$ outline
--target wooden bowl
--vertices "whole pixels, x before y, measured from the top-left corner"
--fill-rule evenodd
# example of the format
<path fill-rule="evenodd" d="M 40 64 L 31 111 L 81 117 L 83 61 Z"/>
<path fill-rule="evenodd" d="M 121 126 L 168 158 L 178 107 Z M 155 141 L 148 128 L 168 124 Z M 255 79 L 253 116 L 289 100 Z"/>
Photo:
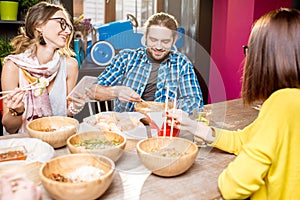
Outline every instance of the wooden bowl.
<path fill-rule="evenodd" d="M 43 164 L 40 170 L 39 174 L 41 178 L 42 183 L 45 189 L 48 193 L 53 199 L 74 200 L 89 200 L 96 199 L 102 195 L 108 188 L 110 186 L 113 179 L 115 166 L 114 162 L 110 159 L 104 156 L 89 154 L 70 154 L 55 158 Z M 86 180 L 82 182 L 61 182 L 50 179 L 52 173 L 59 174 L 65 177 L 67 177 L 76 170 L 86 166 L 90 167 L 97 168 L 104 171 L 104 174 L 98 178 L 90 180 Z M 89 173 L 88 171 L 85 173 Z"/>
<path fill-rule="evenodd" d="M 85 132 L 74 135 L 68 138 L 67 142 L 67 146 L 68 148 L 71 153 L 90 153 L 102 155 L 108 157 L 114 161 L 117 161 L 122 155 L 127 142 L 126 137 L 123 136 L 117 133 L 111 132 L 105 131 L 107 132 L 93 131 L 88 131 L 90 132 Z M 117 141 L 119 144 L 115 146 L 107 148 L 101 149 L 87 149 L 83 147 L 77 146 L 74 144 L 78 144 L 84 140 L 90 140 L 92 139 L 98 139 L 100 140 L 105 139 L 109 141 Z"/>
<path fill-rule="evenodd" d="M 39 118 L 29 122 L 26 126 L 29 135 L 34 138 L 38 138 L 45 142 L 49 143 L 53 148 L 58 148 L 66 145 L 67 141 L 68 138 L 72 135 L 77 133 L 79 127 L 79 123 L 76 119 L 68 117 L 60 116 L 50 116 L 52 117 L 47 117 Z"/>
<path fill-rule="evenodd" d="M 165 177 L 170 177 L 179 175 L 187 171 L 193 164 L 197 155 L 198 151 L 198 147 L 191 141 L 183 138 L 175 137 L 158 137 L 156 138 L 150 138 L 142 140 L 138 142 L 136 147 L 138 155 L 141 161 L 146 168 L 150 170 L 154 174 Z"/>

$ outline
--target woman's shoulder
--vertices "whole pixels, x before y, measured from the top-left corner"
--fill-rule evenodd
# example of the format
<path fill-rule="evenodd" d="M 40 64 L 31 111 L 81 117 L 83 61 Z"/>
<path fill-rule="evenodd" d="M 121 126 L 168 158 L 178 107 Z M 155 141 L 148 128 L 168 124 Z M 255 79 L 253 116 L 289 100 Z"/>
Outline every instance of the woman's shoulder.
<path fill-rule="evenodd" d="M 289 97 L 300 98 L 300 88 L 283 88 L 285 89 L 280 89 L 274 92 L 270 97 L 270 98 L 275 99 L 279 99 L 283 98 L 289 100 L 287 99 L 291 99 L 291 100 L 293 99 Z"/>
<path fill-rule="evenodd" d="M 16 63 L 15 63 L 11 60 L 7 59 L 7 61 L 6 59 L 3 68 L 2 66 L 2 71 L 5 71 L 10 72 L 8 71 L 16 72 L 18 69 L 19 68 Z"/>
<path fill-rule="evenodd" d="M 66 57 L 66 62 L 67 68 L 77 68 L 78 70 L 78 64 L 77 60 L 73 57 Z"/>
<path fill-rule="evenodd" d="M 264 104 L 272 105 L 278 107 L 275 109 L 279 110 L 281 108 L 284 110 L 292 108 L 295 109 L 300 106 L 299 101 L 300 103 L 300 88 L 285 88 L 276 91 L 272 93 L 272 95 L 266 100 Z"/>

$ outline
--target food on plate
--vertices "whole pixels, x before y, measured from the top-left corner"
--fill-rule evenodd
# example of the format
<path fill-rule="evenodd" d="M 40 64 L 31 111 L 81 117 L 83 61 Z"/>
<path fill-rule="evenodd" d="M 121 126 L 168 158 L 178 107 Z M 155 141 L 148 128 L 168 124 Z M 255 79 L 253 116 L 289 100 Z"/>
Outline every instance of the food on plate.
<path fill-rule="evenodd" d="M 81 167 L 70 173 L 66 176 L 58 173 L 52 173 L 49 178 L 52 180 L 60 182 L 71 183 L 75 183 L 89 181 L 98 179 L 105 174 L 104 170 L 91 166 L 81 166 Z"/>
<path fill-rule="evenodd" d="M 109 140 L 105 138 L 101 139 L 86 139 L 82 140 L 77 143 L 73 144 L 75 145 L 73 146 L 80 147 L 91 150 L 94 149 L 108 149 L 113 148 L 113 147 L 118 145 L 121 144 L 120 141 L 114 140 Z"/>
<path fill-rule="evenodd" d="M 163 102 L 156 102 L 150 101 L 146 101 L 144 102 L 140 102 L 134 105 L 136 106 L 134 107 L 135 111 L 143 113 L 153 112 L 157 112 L 162 111 L 165 109 L 165 103 Z M 171 108 L 171 106 L 173 105 L 169 104 L 169 108 Z"/>
<path fill-rule="evenodd" d="M 15 160 L 26 160 L 27 156 L 27 152 L 24 146 L 18 146 L 16 147 L 12 147 L 8 148 L 0 149 L 0 162 L 10 161 Z"/>
<path fill-rule="evenodd" d="M 111 131 L 122 132 L 126 131 L 131 130 L 138 127 L 139 126 L 143 126 L 143 124 L 137 118 L 133 117 L 128 114 L 122 113 L 113 112 L 104 114 L 100 113 L 96 115 L 95 116 L 95 121 L 91 122 L 87 122 L 94 126 L 98 126 L 101 131 Z"/>

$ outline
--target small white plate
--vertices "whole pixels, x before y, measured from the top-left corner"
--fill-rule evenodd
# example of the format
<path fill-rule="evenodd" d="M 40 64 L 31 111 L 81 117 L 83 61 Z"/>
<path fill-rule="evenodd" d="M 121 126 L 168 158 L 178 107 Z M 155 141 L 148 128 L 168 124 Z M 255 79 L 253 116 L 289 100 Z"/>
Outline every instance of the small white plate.
<path fill-rule="evenodd" d="M 42 141 L 42 140 L 35 138 L 13 138 L 11 139 L 1 139 L 0 142 L 0 148 L 6 148 L 18 146 L 23 146 L 26 148 L 27 152 L 27 156 L 26 160 L 22 161 L 12 161 L 0 162 L 0 168 L 1 168 L 7 165 L 12 166 L 21 164 L 22 162 L 26 163 L 35 162 L 45 162 L 53 158 L 55 152 L 52 146 L 51 146 L 47 143 Z"/>

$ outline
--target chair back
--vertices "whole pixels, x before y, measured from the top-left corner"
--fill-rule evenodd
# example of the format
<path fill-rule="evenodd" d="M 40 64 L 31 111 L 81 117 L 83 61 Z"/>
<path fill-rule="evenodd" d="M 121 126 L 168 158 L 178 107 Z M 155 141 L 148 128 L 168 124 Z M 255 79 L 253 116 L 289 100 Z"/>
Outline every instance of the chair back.
<path fill-rule="evenodd" d="M 102 101 L 98 101 L 92 100 L 88 102 L 88 107 L 90 116 L 101 112 L 106 112 L 111 111 L 113 110 L 113 106 L 114 106 L 115 101 L 114 99 L 112 100 Z"/>

